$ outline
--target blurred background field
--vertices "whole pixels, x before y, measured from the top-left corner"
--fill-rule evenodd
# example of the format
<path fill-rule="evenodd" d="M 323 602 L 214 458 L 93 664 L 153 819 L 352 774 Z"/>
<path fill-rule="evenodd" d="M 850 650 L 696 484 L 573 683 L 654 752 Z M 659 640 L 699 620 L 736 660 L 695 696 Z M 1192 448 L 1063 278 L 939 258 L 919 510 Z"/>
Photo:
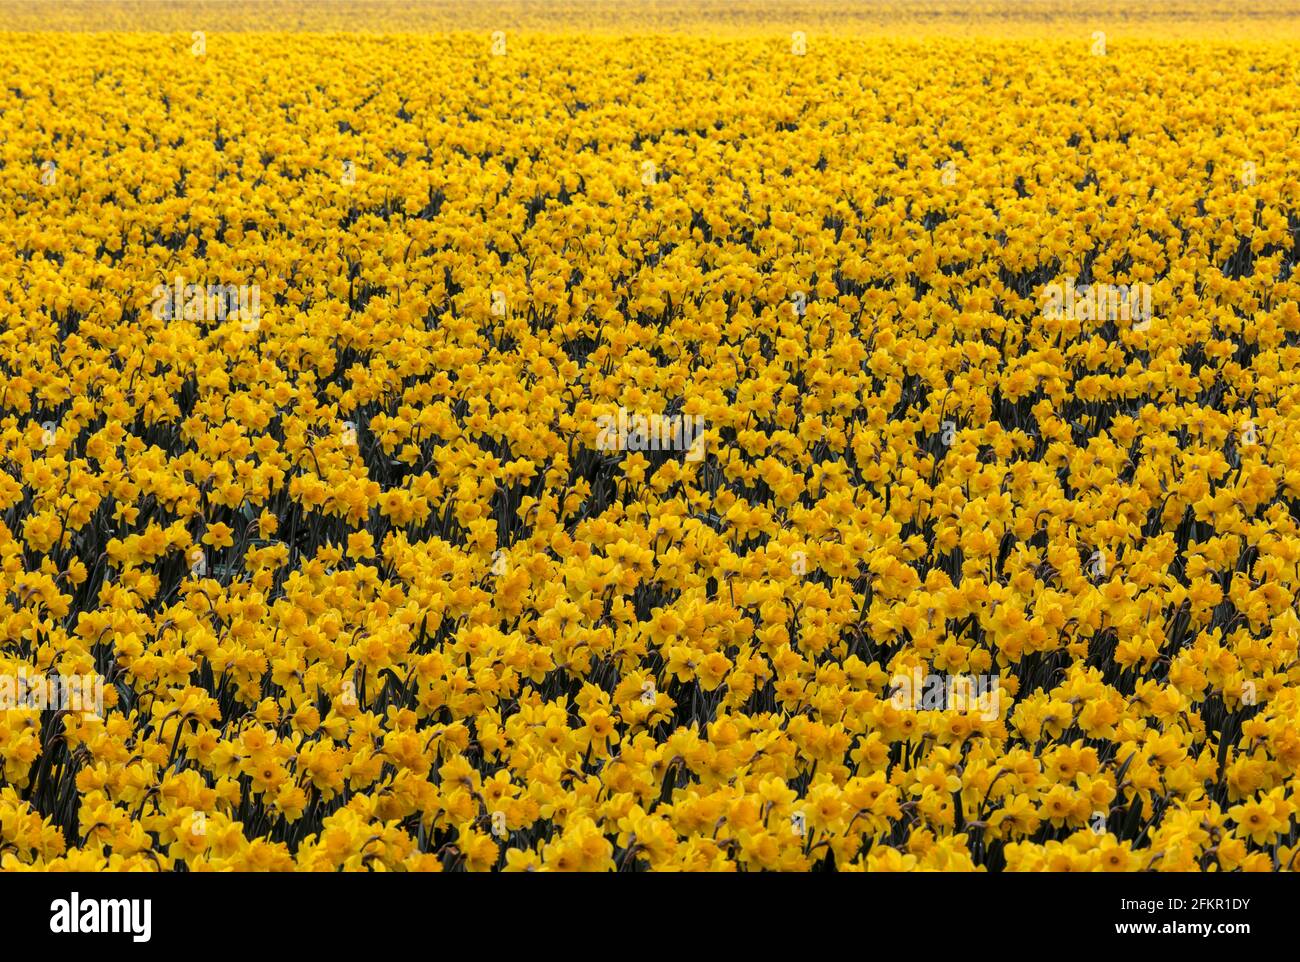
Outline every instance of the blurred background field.
<path fill-rule="evenodd" d="M 1148 2 L 1117 2 L 1113 0 L 554 0 L 187 0 L 0 0 L 0 29 L 12 31 L 275 31 L 444 32 L 494 29 L 638 32 L 746 32 L 800 29 L 868 34 L 1050 36 L 1099 28 L 1114 36 L 1199 37 L 1242 40 L 1268 40 L 1300 34 L 1300 2 L 1293 0 L 1152 0 Z"/>

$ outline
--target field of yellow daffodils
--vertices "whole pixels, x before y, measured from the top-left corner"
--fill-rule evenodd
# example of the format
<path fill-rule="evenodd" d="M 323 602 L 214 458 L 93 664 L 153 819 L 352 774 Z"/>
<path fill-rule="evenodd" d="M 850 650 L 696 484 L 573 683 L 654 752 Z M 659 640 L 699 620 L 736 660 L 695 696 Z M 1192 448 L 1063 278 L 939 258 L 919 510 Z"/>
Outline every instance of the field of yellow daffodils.
<path fill-rule="evenodd" d="M 1300 7 L 1192 2 L 1129 16 L 1114 3 L 662 3 L 88 4 L 0 3 L 0 96 L 0 868 L 150 870 L 1288 870 L 1300 863 L 1300 30 Z"/>

